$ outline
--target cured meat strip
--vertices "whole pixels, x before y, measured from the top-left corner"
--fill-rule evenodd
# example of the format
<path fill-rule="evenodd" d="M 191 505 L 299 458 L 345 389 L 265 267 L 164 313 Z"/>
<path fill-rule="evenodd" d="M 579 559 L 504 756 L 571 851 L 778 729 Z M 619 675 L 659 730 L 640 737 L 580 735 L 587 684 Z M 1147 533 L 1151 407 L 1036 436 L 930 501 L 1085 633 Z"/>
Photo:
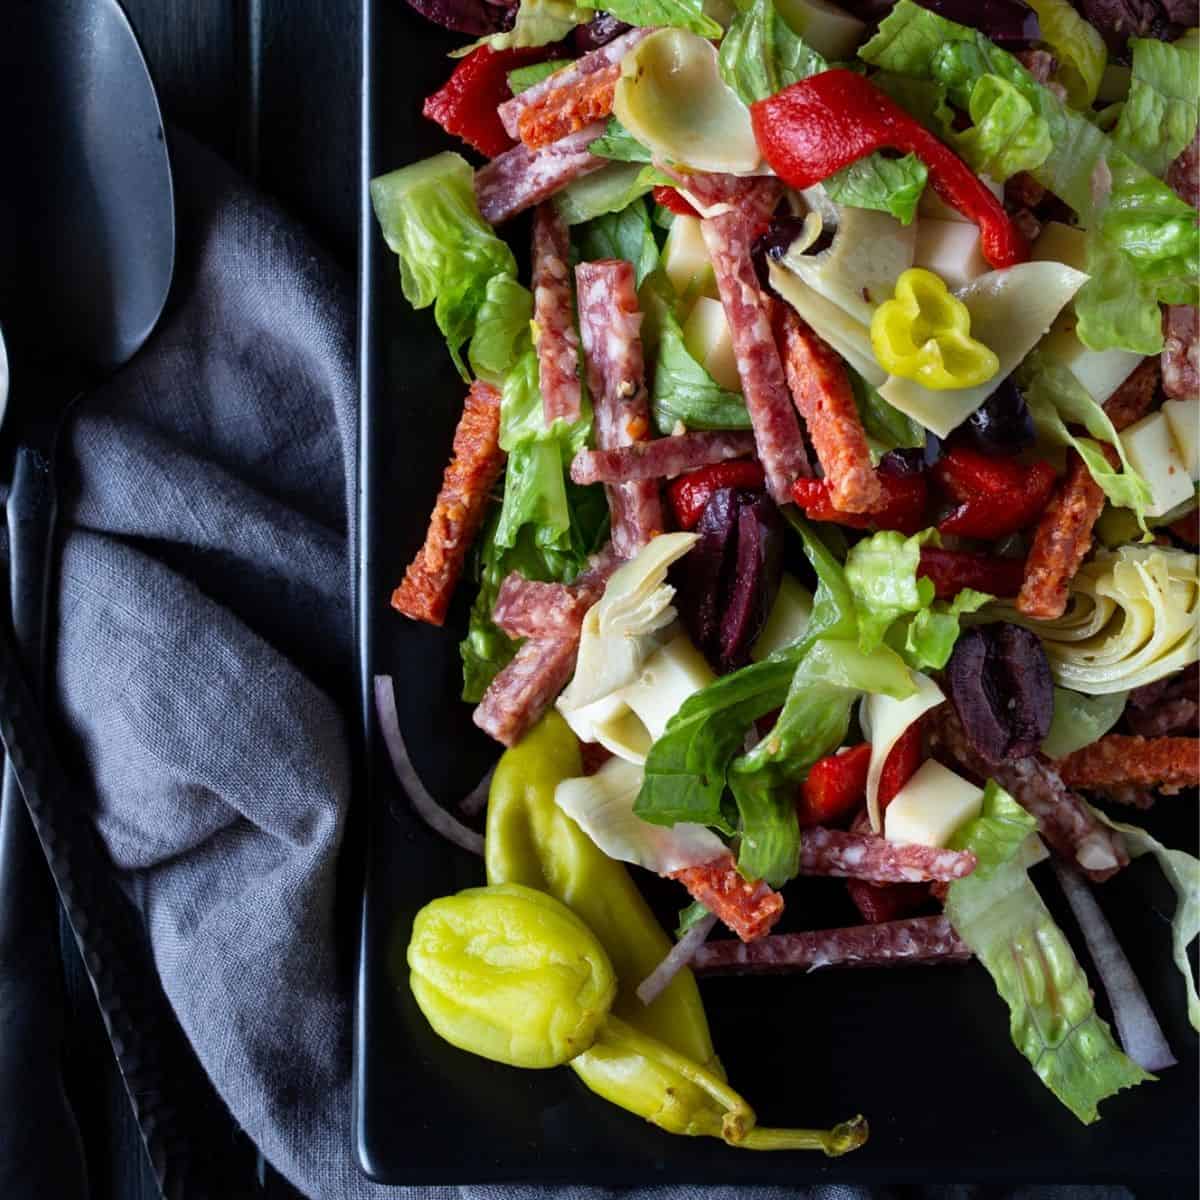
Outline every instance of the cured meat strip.
<path fill-rule="evenodd" d="M 784 899 L 763 881 L 748 881 L 739 873 L 731 854 L 707 864 L 675 872 L 671 877 L 684 884 L 690 894 L 712 912 L 744 942 L 751 942 L 765 936 L 778 920 L 784 909 Z"/>
<path fill-rule="evenodd" d="M 974 870 L 977 861 L 973 853 L 909 843 L 893 843 L 877 835 L 840 831 L 817 826 L 803 830 L 799 869 L 801 874 L 852 878 L 881 883 L 947 881 L 963 878 Z"/>
<path fill-rule="evenodd" d="M 753 266 L 750 249 L 751 223 L 743 213 L 734 211 L 701 221 L 701 232 L 711 260 L 730 331 L 744 395 L 769 492 L 778 505 L 790 502 L 790 487 L 796 478 L 810 473 L 798 420 L 792 405 L 766 307 Z"/>
<path fill-rule="evenodd" d="M 1068 455 L 1067 472 L 1036 526 L 1026 564 L 1026 574 L 1015 605 L 1022 614 L 1038 619 L 1054 619 L 1062 615 L 1068 602 L 1070 584 L 1091 547 L 1093 528 L 1104 507 L 1105 497 L 1080 457 L 1072 451 Z M 1146 415 L 1153 403 L 1159 376 L 1159 363 L 1151 357 L 1142 362 L 1103 405 L 1118 432 Z M 1120 462 L 1111 446 L 1102 448 L 1115 468 Z"/>
<path fill-rule="evenodd" d="M 633 265 L 621 259 L 578 264 L 576 274 L 580 328 L 586 360 L 588 384 L 594 407 L 596 440 L 600 450 L 612 450 L 646 440 L 651 432 L 649 405 L 644 380 L 644 364 L 640 330 L 642 315 L 639 309 Z M 657 481 L 645 479 L 606 486 L 611 516 L 613 547 L 620 556 L 630 558 L 665 526 Z"/>
<path fill-rule="evenodd" d="M 575 327 L 570 270 L 568 265 L 569 236 L 567 227 L 553 204 L 543 203 L 537 207 L 534 219 L 532 246 L 532 280 L 539 378 L 545 421 L 548 427 L 559 418 L 570 424 L 579 418 L 581 410 L 581 385 L 579 375 L 579 337 Z"/>
<path fill-rule="evenodd" d="M 1078 865 L 1093 881 L 1102 882 L 1129 862 L 1123 839 L 1097 819 L 1081 798 L 1067 787 L 1053 765 L 1041 755 L 1010 759 L 998 764 L 989 764 L 970 745 L 952 704 L 946 703 L 931 711 L 924 726 L 932 753 L 957 763 L 981 782 L 992 777 L 1038 820 L 1042 837 L 1059 856 Z"/>
<path fill-rule="evenodd" d="M 1165 182 L 1187 203 L 1200 209 L 1200 128 L 1191 142 L 1170 166 L 1165 176 Z"/>
<path fill-rule="evenodd" d="M 511 638 L 542 637 L 557 638 L 579 636 L 583 618 L 595 598 L 563 584 L 527 580 L 519 572 L 512 572 L 501 584 L 492 612 L 493 622 Z"/>
<path fill-rule="evenodd" d="M 611 114 L 616 86 L 620 76 L 620 64 L 614 64 L 577 81 L 574 87 L 555 89 L 523 110 L 518 120 L 519 140 L 528 147 L 537 150 L 594 122 L 603 120 Z"/>
<path fill-rule="evenodd" d="M 691 432 L 685 434 L 660 438 L 615 449 L 591 451 L 581 449 L 571 464 L 571 479 L 581 485 L 600 482 L 617 483 L 633 480 L 671 477 L 693 469 L 731 459 L 746 457 L 754 452 L 755 444 L 753 434 L 746 432 Z"/>
<path fill-rule="evenodd" d="M 1148 739 L 1140 736 L 1110 734 L 1060 760 L 1055 765 L 1063 781 L 1069 786 L 1088 789 L 1133 786 L 1153 786 L 1168 794 L 1200 785 L 1200 739 L 1192 737 L 1160 737 Z"/>
<path fill-rule="evenodd" d="M 529 140 L 538 137 L 541 127 L 551 128 L 556 118 L 561 121 L 574 111 L 582 111 L 597 102 L 587 98 L 600 95 L 606 83 L 608 87 L 607 106 L 597 111 L 589 120 L 600 120 L 611 112 L 612 98 L 621 62 L 626 53 L 655 30 L 651 28 L 635 28 L 591 52 L 501 104 L 497 111 L 503 126 L 510 136 L 532 147 L 545 143 Z"/>
<path fill-rule="evenodd" d="M 774 974 L 805 971 L 826 967 L 881 967 L 969 961 L 973 953 L 959 937 L 943 914 L 840 929 L 773 935 L 747 945 L 731 939 L 707 942 L 699 948 L 690 966 L 699 974 Z"/>
<path fill-rule="evenodd" d="M 591 155 L 587 148 L 604 130 L 603 124 L 596 123 L 535 152 L 520 144 L 505 152 L 477 171 L 475 177 L 475 191 L 481 215 L 492 224 L 499 224 L 548 198 L 574 180 L 605 166 L 608 160 Z"/>
<path fill-rule="evenodd" d="M 776 334 L 792 398 L 805 423 L 809 437 L 830 487 L 830 498 L 835 508 L 845 512 L 860 513 L 873 511 L 882 501 L 882 488 L 873 469 L 868 444 L 844 362 L 788 305 L 776 305 Z"/>
<path fill-rule="evenodd" d="M 1200 665 L 1194 664 L 1183 671 L 1139 688 L 1130 693 L 1124 715 L 1126 723 L 1134 733 L 1147 737 L 1154 737 L 1184 733 L 1200 737 L 1200 703 L 1196 700 L 1200 693 Z"/>
<path fill-rule="evenodd" d="M 783 196 L 785 188 L 777 178 L 767 176 L 745 177 L 714 173 L 690 172 L 656 163 L 656 167 L 675 180 L 677 188 L 703 217 L 714 217 L 730 212 L 739 212 L 748 220 L 753 235 L 771 217 Z"/>
<path fill-rule="evenodd" d="M 1200 394 L 1200 310 L 1196 306 L 1174 305 L 1166 308 L 1164 321 L 1165 342 L 1161 357 L 1163 390 L 1168 397 L 1174 399 L 1192 398 Z"/>
<path fill-rule="evenodd" d="M 479 728 L 504 745 L 511 747 L 532 727 L 569 681 L 574 669 L 579 640 L 577 636 L 564 638 L 531 638 L 522 645 L 511 662 L 496 675 L 473 714 L 473 721 Z"/>
<path fill-rule="evenodd" d="M 424 544 L 406 570 L 405 578 L 392 594 L 391 605 L 406 616 L 440 626 L 444 622 L 453 592 L 461 575 L 467 552 L 482 522 L 492 488 L 504 467 L 505 455 L 499 444 L 500 393 L 488 384 L 476 380 L 470 388 L 454 435 L 452 457 L 445 470 L 442 484 L 432 513 Z"/>

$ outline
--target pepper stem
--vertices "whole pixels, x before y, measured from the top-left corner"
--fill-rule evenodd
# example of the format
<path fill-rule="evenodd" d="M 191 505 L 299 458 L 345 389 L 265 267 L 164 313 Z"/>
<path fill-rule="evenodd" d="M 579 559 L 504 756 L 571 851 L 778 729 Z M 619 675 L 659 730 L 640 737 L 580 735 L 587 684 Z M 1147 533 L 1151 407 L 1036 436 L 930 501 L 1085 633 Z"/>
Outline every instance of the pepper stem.
<path fill-rule="evenodd" d="M 748 1131 L 743 1138 L 733 1143 L 741 1148 L 756 1150 L 822 1150 L 828 1157 L 837 1157 L 861 1147 L 867 1140 L 869 1131 L 866 1119 L 860 1115 L 840 1124 L 829 1130 L 815 1130 L 770 1128 L 757 1126 Z"/>

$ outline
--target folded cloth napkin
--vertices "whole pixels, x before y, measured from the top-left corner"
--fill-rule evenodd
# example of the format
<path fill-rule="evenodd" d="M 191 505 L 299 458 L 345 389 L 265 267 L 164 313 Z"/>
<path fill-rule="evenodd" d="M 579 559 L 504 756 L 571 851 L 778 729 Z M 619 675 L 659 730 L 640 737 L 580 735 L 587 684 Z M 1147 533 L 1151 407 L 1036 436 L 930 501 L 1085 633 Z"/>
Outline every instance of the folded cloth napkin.
<path fill-rule="evenodd" d="M 332 696 L 352 696 L 351 566 L 356 435 L 351 292 L 346 279 L 298 228 L 209 153 L 179 135 L 173 142 L 179 210 L 179 259 L 172 303 L 150 345 L 115 380 L 76 409 L 65 434 L 62 558 L 57 677 L 66 719 L 90 771 L 97 831 L 147 925 L 159 980 L 201 1062 L 235 1118 L 278 1170 L 308 1195 L 322 1198 L 530 1198 L 548 1194 L 532 1187 L 388 1188 L 370 1183 L 356 1170 L 350 1143 L 350 949 L 335 942 L 335 870 L 351 790 L 346 716 Z M 797 1194 L 779 1188 L 705 1191 L 706 1200 L 774 1199 Z M 824 1186 L 810 1194 L 830 1200 L 862 1195 L 857 1189 Z M 681 1200 L 691 1189 L 647 1188 L 631 1194 Z M 557 1194 L 583 1200 L 617 1193 L 576 1187 Z"/>

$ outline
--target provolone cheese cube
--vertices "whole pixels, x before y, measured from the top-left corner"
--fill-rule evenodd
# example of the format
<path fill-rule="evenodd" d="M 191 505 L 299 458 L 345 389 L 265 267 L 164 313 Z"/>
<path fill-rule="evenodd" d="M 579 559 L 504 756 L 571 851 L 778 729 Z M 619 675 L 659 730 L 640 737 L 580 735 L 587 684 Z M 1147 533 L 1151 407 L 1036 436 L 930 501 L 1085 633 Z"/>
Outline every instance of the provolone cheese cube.
<path fill-rule="evenodd" d="M 981 252 L 979 229 L 974 223 L 922 218 L 917 223 L 913 263 L 939 275 L 952 291 L 960 288 L 991 269 Z"/>
<path fill-rule="evenodd" d="M 1200 397 L 1177 400 L 1168 400 L 1161 406 L 1170 427 L 1176 447 L 1192 482 L 1200 481 Z"/>
<path fill-rule="evenodd" d="M 1085 346 L 1076 335 L 1077 320 L 1072 309 L 1068 309 L 1058 317 L 1041 346 L 1048 356 L 1070 369 L 1096 402 L 1102 404 L 1111 397 L 1143 360 L 1142 355 L 1119 349 L 1096 351 Z"/>
<path fill-rule="evenodd" d="M 677 215 L 672 222 L 664 247 L 662 263 L 664 270 L 676 292 L 681 297 L 702 289 L 712 271 L 709 256 L 700 231 L 700 220 L 696 217 Z"/>
<path fill-rule="evenodd" d="M 652 739 L 657 740 L 665 730 L 667 723 L 677 712 L 687 698 L 714 681 L 715 677 L 707 662 L 684 632 L 648 658 L 638 679 L 620 692 L 623 700 L 640 719 Z"/>
<path fill-rule="evenodd" d="M 1031 249 L 1031 258 L 1036 261 L 1055 261 L 1064 263 L 1080 271 L 1086 271 L 1087 248 L 1086 243 L 1086 232 L 1082 229 L 1054 221 L 1047 221 Z"/>
<path fill-rule="evenodd" d="M 1177 447 L 1167 417 L 1160 411 L 1148 415 L 1126 429 L 1119 435 L 1131 466 L 1147 483 L 1154 499 L 1146 511 L 1149 516 L 1162 516 L 1179 504 L 1191 498 L 1194 493 L 1192 478 Z"/>
<path fill-rule="evenodd" d="M 891 801 L 884 814 L 884 832 L 888 841 L 944 847 L 963 824 L 979 815 L 982 808 L 983 793 L 981 789 L 930 758 L 917 771 Z"/>
<path fill-rule="evenodd" d="M 683 329 L 685 345 L 691 355 L 700 363 L 719 386 L 728 391 L 741 392 L 742 388 L 730 330 L 722 302 L 702 295 L 696 301 Z"/>

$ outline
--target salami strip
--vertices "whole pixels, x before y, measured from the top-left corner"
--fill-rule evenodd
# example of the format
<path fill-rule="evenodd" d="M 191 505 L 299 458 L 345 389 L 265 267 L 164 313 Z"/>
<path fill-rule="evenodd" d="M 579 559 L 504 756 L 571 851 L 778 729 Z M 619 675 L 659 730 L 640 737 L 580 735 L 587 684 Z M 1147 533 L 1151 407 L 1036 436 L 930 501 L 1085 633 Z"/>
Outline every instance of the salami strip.
<path fill-rule="evenodd" d="M 681 435 L 660 438 L 616 449 L 578 452 L 571 466 L 571 479 L 581 485 L 600 482 L 619 483 L 634 480 L 671 477 L 699 467 L 751 455 L 755 447 L 753 435 L 747 432 L 692 432 Z"/>
<path fill-rule="evenodd" d="M 1117 431 L 1123 430 L 1147 414 L 1154 405 L 1161 373 L 1159 361 L 1153 357 L 1144 359 L 1104 403 L 1103 407 Z"/>
<path fill-rule="evenodd" d="M 533 726 L 566 685 L 574 669 L 579 640 L 577 636 L 559 639 L 531 638 L 522 645 L 513 660 L 496 675 L 473 714 L 473 721 L 480 729 L 504 745 L 511 747 Z"/>
<path fill-rule="evenodd" d="M 505 152 L 477 171 L 475 177 L 475 191 L 481 215 L 492 224 L 499 224 L 555 194 L 571 182 L 606 165 L 607 160 L 590 155 L 587 148 L 604 130 L 603 124 L 596 123 L 534 152 L 520 144 Z"/>
<path fill-rule="evenodd" d="M 578 264 L 576 274 L 580 329 L 586 359 L 588 384 L 593 399 L 596 440 L 600 450 L 612 450 L 646 440 L 651 432 L 649 404 L 644 382 L 644 364 L 640 331 L 642 316 L 638 305 L 633 264 L 620 259 Z M 630 558 L 665 526 L 657 481 L 646 479 L 606 486 L 612 522 L 612 543 L 619 556 Z"/>
<path fill-rule="evenodd" d="M 1130 786 L 1152 786 L 1167 794 L 1200 785 L 1200 739 L 1193 737 L 1146 737 L 1110 734 L 1056 762 L 1056 767 L 1065 785 L 1088 789 L 1105 789 Z"/>
<path fill-rule="evenodd" d="M 619 76 L 620 63 L 626 53 L 652 33 L 654 29 L 641 27 L 633 29 L 591 52 L 500 105 L 498 114 L 507 134 L 531 147 L 545 143 L 530 140 L 544 124 L 549 128 L 557 114 L 568 114 L 576 110 L 582 111 L 595 102 L 587 99 L 602 90 L 604 81 L 608 81 L 608 105 L 589 119 L 601 120 L 611 111 L 612 91 Z"/>
<path fill-rule="evenodd" d="M 454 435 L 452 457 L 446 468 L 424 542 L 392 596 L 391 605 L 406 616 L 439 626 L 443 624 L 454 589 L 461 575 L 467 552 L 482 522 L 491 490 L 504 466 L 505 454 L 499 445 L 500 393 L 489 385 L 476 380 L 470 388 Z"/>
<path fill-rule="evenodd" d="M 880 883 L 947 881 L 963 878 L 974 870 L 977 861 L 973 853 L 909 843 L 893 843 L 877 835 L 848 832 L 816 826 L 804 830 L 801 837 L 800 874 L 845 877 Z"/>
<path fill-rule="evenodd" d="M 749 222 L 752 235 L 771 217 L 783 196 L 785 189 L 780 180 L 769 176 L 745 177 L 713 173 L 689 172 L 655 163 L 658 168 L 675 180 L 677 188 L 702 217 L 715 217 L 731 212 L 740 212 Z"/>
<path fill-rule="evenodd" d="M 844 512 L 861 513 L 873 511 L 882 501 L 882 489 L 871 463 L 869 448 L 845 366 L 841 359 L 788 305 L 776 305 L 776 336 L 793 400 L 806 425 L 809 437 L 830 487 L 830 498 L 834 507 Z"/>
<path fill-rule="evenodd" d="M 1166 174 L 1165 181 L 1185 202 L 1200 209 L 1200 128 L 1194 138 L 1171 165 Z"/>
<path fill-rule="evenodd" d="M 1006 760 L 998 764 L 989 764 L 970 745 L 952 705 L 947 702 L 931 712 L 925 726 L 931 749 L 938 756 L 946 756 L 981 781 L 992 777 L 1020 804 L 1037 819 L 1042 837 L 1059 856 L 1078 865 L 1093 881 L 1102 882 L 1129 863 L 1128 855 L 1121 836 L 1097 820 L 1081 798 L 1068 788 L 1052 764 L 1040 755 Z"/>
<path fill-rule="evenodd" d="M 519 572 L 512 572 L 501 584 L 492 612 L 493 622 L 511 638 L 541 637 L 546 638 L 579 637 L 583 617 L 595 598 L 563 584 L 527 580 Z"/>
<path fill-rule="evenodd" d="M 675 872 L 671 877 L 684 884 L 690 894 L 712 912 L 744 942 L 752 942 L 765 936 L 783 913 L 784 899 L 763 881 L 748 881 L 739 873 L 731 854 L 707 864 Z"/>
<path fill-rule="evenodd" d="M 552 203 L 538 205 L 534 219 L 532 249 L 532 279 L 539 378 L 545 422 L 548 427 L 559 418 L 571 424 L 579 418 L 581 410 L 581 385 L 579 375 L 579 336 L 575 329 L 570 270 L 568 265 L 569 239 L 568 229 Z"/>
<path fill-rule="evenodd" d="M 1161 357 L 1163 390 L 1168 397 L 1174 399 L 1192 398 L 1200 394 L 1200 310 L 1196 306 L 1174 305 L 1166 308 L 1164 321 L 1165 342 Z"/>
<path fill-rule="evenodd" d="M 737 211 L 701 221 L 701 231 L 708 250 L 730 330 L 743 391 L 770 494 L 779 505 L 790 502 L 790 486 L 798 476 L 810 474 L 798 420 L 791 401 L 764 299 L 759 289 L 750 253 L 751 224 L 745 216 Z"/>
<path fill-rule="evenodd" d="M 773 935 L 747 945 L 731 939 L 707 942 L 699 948 L 690 965 L 697 974 L 778 974 L 832 967 L 882 967 L 970 961 L 972 954 L 968 946 L 958 937 L 944 914 L 840 929 Z"/>

